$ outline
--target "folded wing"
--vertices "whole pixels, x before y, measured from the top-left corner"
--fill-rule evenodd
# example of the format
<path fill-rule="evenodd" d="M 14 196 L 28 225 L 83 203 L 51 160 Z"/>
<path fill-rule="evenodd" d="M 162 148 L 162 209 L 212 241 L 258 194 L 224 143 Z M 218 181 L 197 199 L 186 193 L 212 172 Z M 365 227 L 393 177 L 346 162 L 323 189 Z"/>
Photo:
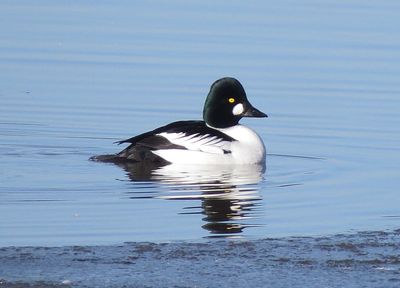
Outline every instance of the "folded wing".
<path fill-rule="evenodd" d="M 194 151 L 199 151 L 207 153 L 220 154 L 224 154 L 231 153 L 230 149 L 232 141 L 235 141 L 235 139 L 215 129 L 208 127 L 204 121 L 178 121 L 156 129 L 122 141 L 116 142 L 120 144 L 125 143 L 131 143 L 128 147 L 119 153 L 118 156 L 138 161 L 142 161 L 147 159 L 154 161 L 151 157 L 158 157 L 150 152 L 156 150 L 177 149 L 182 149 Z"/>

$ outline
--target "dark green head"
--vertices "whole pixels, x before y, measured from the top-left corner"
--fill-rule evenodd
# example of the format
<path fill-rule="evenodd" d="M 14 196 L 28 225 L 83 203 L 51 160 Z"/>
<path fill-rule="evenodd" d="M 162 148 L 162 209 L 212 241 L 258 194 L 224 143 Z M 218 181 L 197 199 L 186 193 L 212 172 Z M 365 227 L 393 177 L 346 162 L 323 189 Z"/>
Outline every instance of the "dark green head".
<path fill-rule="evenodd" d="M 209 125 L 216 128 L 227 128 L 236 125 L 242 117 L 267 117 L 267 115 L 252 106 L 248 100 L 243 87 L 239 81 L 234 78 L 226 77 L 218 80 L 212 84 L 204 105 L 203 116 L 204 121 Z"/>

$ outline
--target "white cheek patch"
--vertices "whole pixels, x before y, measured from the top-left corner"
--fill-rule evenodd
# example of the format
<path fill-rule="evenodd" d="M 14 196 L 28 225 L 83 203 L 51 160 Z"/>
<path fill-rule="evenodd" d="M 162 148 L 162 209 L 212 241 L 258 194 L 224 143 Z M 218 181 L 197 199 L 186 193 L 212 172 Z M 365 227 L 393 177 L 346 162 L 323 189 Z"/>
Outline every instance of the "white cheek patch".
<path fill-rule="evenodd" d="M 244 108 L 243 104 L 239 103 L 240 104 L 237 104 L 234 106 L 232 111 L 233 115 L 241 115 L 243 113 L 244 109 Z"/>

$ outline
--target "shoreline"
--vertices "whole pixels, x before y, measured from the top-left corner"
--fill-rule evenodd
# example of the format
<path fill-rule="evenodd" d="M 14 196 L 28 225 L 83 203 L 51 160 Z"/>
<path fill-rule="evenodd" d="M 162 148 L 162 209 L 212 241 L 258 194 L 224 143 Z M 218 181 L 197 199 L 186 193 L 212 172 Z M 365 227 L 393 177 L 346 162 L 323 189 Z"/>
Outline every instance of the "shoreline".
<path fill-rule="evenodd" d="M 400 283 L 400 229 L 389 232 L 378 231 L 320 237 L 269 238 L 256 240 L 218 240 L 200 243 L 176 242 L 167 243 L 131 242 L 119 245 L 101 246 L 31 247 L 0 247 L 0 287 L 209 287 L 218 285 L 220 287 L 244 287 L 249 285 L 260 287 L 267 285 L 273 287 L 398 287 Z"/>

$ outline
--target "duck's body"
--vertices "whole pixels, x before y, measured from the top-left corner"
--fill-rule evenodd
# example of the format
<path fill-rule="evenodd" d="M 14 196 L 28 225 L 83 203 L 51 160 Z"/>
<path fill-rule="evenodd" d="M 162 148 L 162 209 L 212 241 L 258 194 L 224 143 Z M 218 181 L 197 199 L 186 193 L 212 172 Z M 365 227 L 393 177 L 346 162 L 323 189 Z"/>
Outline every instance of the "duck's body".
<path fill-rule="evenodd" d="M 117 143 L 130 143 L 129 146 L 116 155 L 95 156 L 94 160 L 107 161 L 147 161 L 159 163 L 196 164 L 263 164 L 265 160 L 265 147 L 260 137 L 251 129 L 238 123 L 242 117 L 267 117 L 267 115 L 254 108 L 248 101 L 243 88 L 238 80 L 231 78 L 222 78 L 212 85 L 205 104 L 203 114 L 204 121 L 178 121 Z"/>
<path fill-rule="evenodd" d="M 188 164 L 251 164 L 262 163 L 265 158 L 265 150 L 263 142 L 257 134 L 252 130 L 242 125 L 236 125 L 231 127 L 218 129 L 210 127 L 203 121 L 181 121 L 172 123 L 154 130 L 120 142 L 118 143 L 132 143 L 125 149 L 116 155 L 119 157 L 137 161 L 166 161 L 171 163 Z"/>

